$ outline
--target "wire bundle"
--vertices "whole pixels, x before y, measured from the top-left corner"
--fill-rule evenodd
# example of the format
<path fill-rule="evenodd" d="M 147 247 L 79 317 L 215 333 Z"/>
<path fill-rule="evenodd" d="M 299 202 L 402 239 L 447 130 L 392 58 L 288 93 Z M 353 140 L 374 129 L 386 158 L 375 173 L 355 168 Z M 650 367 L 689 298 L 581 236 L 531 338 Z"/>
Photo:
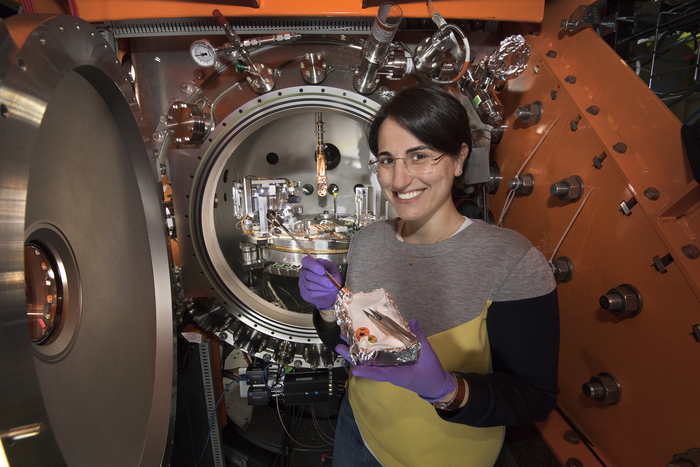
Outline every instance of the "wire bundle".
<path fill-rule="evenodd" d="M 694 82 L 688 87 L 668 92 L 664 90 L 680 82 L 689 70 L 697 70 L 700 64 L 697 60 L 698 54 L 698 41 L 700 18 L 700 3 L 696 0 L 690 0 L 667 11 L 660 12 L 655 26 L 643 30 L 632 35 L 616 44 L 616 48 L 625 43 L 636 40 L 641 42 L 646 40 L 653 41 L 652 51 L 631 57 L 625 61 L 635 70 L 637 75 L 641 77 L 643 71 L 648 73 L 649 86 L 668 107 L 672 107 L 700 90 L 700 83 Z M 656 61 L 671 63 L 678 63 L 685 62 L 687 66 L 683 66 L 667 71 L 655 72 Z M 655 78 L 672 73 L 678 73 L 672 80 L 658 87 L 653 88 Z M 692 52 L 688 53 L 681 57 L 669 58 L 667 54 L 684 46 L 692 48 Z M 683 123 L 688 123 L 700 113 L 699 110 L 686 119 Z M 674 36 L 678 36 L 670 44 L 661 45 L 665 40 Z M 666 21 L 662 22 L 664 16 L 674 16 Z M 646 64 L 650 64 L 650 70 L 643 69 Z M 695 64 L 689 64 L 693 59 L 697 59 Z M 629 19 L 622 17 L 617 20 L 624 20 Z"/>

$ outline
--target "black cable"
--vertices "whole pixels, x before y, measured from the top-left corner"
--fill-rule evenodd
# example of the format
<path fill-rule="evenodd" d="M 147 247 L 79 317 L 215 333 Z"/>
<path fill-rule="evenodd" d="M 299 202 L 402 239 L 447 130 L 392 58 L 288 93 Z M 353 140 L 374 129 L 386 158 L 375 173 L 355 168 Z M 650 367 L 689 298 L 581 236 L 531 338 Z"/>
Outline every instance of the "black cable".
<path fill-rule="evenodd" d="M 696 64 L 688 66 L 679 68 L 677 68 L 672 70 L 659 73 L 655 73 L 650 76 L 655 77 L 656 77 L 665 75 L 677 72 L 684 72 L 682 71 L 698 68 L 700 65 Z"/>
<path fill-rule="evenodd" d="M 222 340 L 223 345 L 221 361 L 221 366 L 222 372 L 225 368 L 225 362 L 228 356 L 232 353 L 235 348 L 235 347 Z"/>
<path fill-rule="evenodd" d="M 627 38 L 622 39 L 617 45 L 619 45 L 645 35 L 658 29 L 667 28 L 672 24 L 683 19 L 687 19 L 687 15 L 692 15 L 696 13 L 700 13 L 700 8 L 699 8 L 690 12 L 687 11 L 683 13 L 678 17 L 665 23 L 661 23 L 657 26 L 652 27 L 632 35 Z"/>
<path fill-rule="evenodd" d="M 181 396 L 178 391 L 177 398 L 178 403 L 185 407 L 186 417 L 189 429 L 191 441 L 191 451 L 192 457 L 195 463 L 195 467 L 199 467 L 196 456 L 194 450 L 194 438 L 192 429 L 191 424 L 191 420 L 189 412 L 187 405 Z"/>
<path fill-rule="evenodd" d="M 660 48 L 658 48 L 654 51 L 640 56 L 628 58 L 626 61 L 628 62 L 635 61 L 640 61 L 645 60 L 654 56 L 662 52 L 667 51 L 676 46 L 684 44 L 693 40 L 697 40 L 694 34 L 681 40 Z M 695 30 L 694 33 L 698 33 Z"/>
<path fill-rule="evenodd" d="M 700 85 L 696 85 L 696 86 L 692 88 L 685 93 L 683 94 L 673 101 L 666 103 L 665 103 L 669 108 L 677 104 L 696 92 L 700 90 Z"/>

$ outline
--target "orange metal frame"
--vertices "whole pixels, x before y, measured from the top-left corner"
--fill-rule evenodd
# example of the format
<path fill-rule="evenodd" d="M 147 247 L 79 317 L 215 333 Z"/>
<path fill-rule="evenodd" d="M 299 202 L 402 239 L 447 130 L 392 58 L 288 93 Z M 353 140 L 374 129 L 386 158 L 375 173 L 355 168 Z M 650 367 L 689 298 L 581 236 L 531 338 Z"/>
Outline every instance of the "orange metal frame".
<path fill-rule="evenodd" d="M 513 28 L 525 35 L 532 49 L 531 62 L 523 76 L 511 82 L 499 96 L 505 107 L 507 131 L 493 153 L 505 182 L 513 177 L 557 116 L 561 118 L 522 172 L 533 174 L 536 187 L 530 196 L 516 196 L 502 224 L 524 234 L 549 258 L 583 201 L 562 201 L 549 194 L 549 186 L 574 174 L 582 177 L 586 194 L 593 192 L 555 255 L 571 258 L 574 268 L 573 280 L 558 286 L 561 315 L 560 388 L 559 405 L 592 443 L 595 450 L 608 466 L 663 465 L 700 442 L 700 398 L 696 397 L 700 381 L 700 344 L 691 331 L 700 320 L 700 259 L 688 259 L 680 250 L 687 244 L 700 245 L 700 187 L 692 176 L 680 135 L 681 123 L 592 29 L 560 32 L 559 23 L 577 8 L 579 1 L 548 1 L 542 25 Z M 643 309 L 636 318 L 620 319 L 599 306 L 598 298 L 612 288 L 625 283 L 634 285 L 643 294 Z M 587 466 L 596 461 L 584 446 L 567 444 L 563 436 L 569 426 L 554 412 L 548 421 L 539 425 L 544 437 L 563 462 L 575 456 Z M 622 398 L 617 405 L 608 405 L 583 396 L 581 386 L 602 371 L 613 374 L 621 384 Z M 544 105 L 543 119 L 531 127 L 513 118 L 514 110 L 539 99 Z M 653 257 L 671 254 L 674 260 L 663 274 L 654 267 Z M 501 189 L 491 201 L 497 219 L 504 204 L 507 189 Z M 624 215 L 619 204 L 634 197 L 638 202 L 629 217 Z M 643 192 L 652 186 L 661 192 L 658 200 L 647 199 Z M 593 158 L 603 159 L 600 170 L 594 166 Z M 597 115 L 586 110 L 592 106 L 599 108 Z"/>
<path fill-rule="evenodd" d="M 155 18 L 200 17 L 208 17 L 214 9 L 218 9 L 227 17 L 318 16 L 374 17 L 382 1 L 370 1 L 367 8 L 363 8 L 363 0 L 300 0 L 291 2 L 287 0 L 237 0 L 221 2 L 192 2 L 171 0 L 76 0 L 81 18 L 91 22 Z M 433 2 L 435 9 L 445 18 L 508 21 L 541 22 L 544 10 L 544 0 L 437 0 Z M 394 1 L 400 5 L 406 18 L 429 18 L 428 9 L 425 1 Z M 68 14 L 70 11 L 66 0 L 34 0 L 38 13 Z M 255 7 L 254 3 L 259 3 L 259 7 Z"/>

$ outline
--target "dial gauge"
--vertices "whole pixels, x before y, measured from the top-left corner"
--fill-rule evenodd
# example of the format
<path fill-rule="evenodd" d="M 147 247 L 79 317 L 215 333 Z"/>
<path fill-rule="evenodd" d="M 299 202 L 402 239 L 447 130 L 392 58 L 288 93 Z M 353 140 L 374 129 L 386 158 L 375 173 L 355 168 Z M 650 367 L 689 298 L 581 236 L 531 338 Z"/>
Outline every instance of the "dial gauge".
<path fill-rule="evenodd" d="M 201 39 L 193 42 L 190 48 L 190 52 L 193 59 L 199 66 L 206 67 L 214 67 L 218 65 L 217 52 L 214 46 L 208 40 Z"/>

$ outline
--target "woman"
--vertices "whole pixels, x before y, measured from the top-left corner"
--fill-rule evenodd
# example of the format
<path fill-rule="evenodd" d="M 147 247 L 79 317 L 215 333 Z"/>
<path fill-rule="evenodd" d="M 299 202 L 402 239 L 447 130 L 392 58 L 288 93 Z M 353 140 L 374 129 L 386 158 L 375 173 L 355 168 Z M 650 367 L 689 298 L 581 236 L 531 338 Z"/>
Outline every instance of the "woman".
<path fill-rule="evenodd" d="M 421 341 L 422 347 L 417 363 L 388 367 L 355 366 L 352 370 L 348 392 L 340 411 L 334 449 L 334 466 L 489 466 L 495 463 L 501 448 L 505 425 L 527 424 L 545 419 L 556 402 L 559 329 L 556 285 L 546 259 L 522 235 L 461 216 L 450 199 L 454 178 L 461 175 L 472 144 L 466 111 L 454 96 L 435 86 L 421 85 L 403 90 L 380 109 L 369 128 L 368 141 L 375 158 L 370 163 L 384 194 L 400 217 L 370 224 L 356 234 L 349 249 L 346 287 L 353 292 L 367 292 L 384 287 Z M 326 269 L 340 282 L 337 268 L 329 261 L 305 258 L 299 282 L 303 298 L 318 307 L 313 321 L 324 343 L 344 355 L 348 354 L 331 310 L 338 290 L 325 275 Z"/>

